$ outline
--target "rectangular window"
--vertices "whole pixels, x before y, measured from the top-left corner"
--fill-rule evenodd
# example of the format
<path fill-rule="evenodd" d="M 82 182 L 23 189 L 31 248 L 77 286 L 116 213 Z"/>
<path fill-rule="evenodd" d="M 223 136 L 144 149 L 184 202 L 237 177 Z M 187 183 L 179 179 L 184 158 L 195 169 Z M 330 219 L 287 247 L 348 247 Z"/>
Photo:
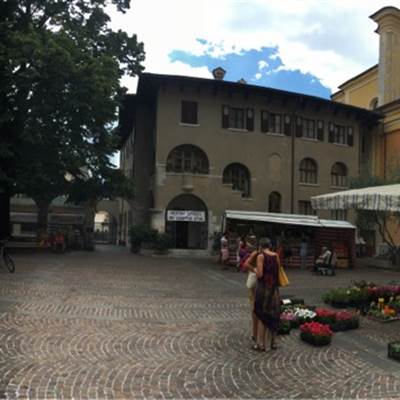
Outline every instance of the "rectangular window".
<path fill-rule="evenodd" d="M 350 129 L 350 134 L 348 134 L 349 132 L 349 128 L 343 125 L 339 125 L 331 123 L 329 125 L 329 141 L 332 143 L 347 145 L 352 145 L 352 129 Z M 351 136 L 351 140 L 349 142 L 349 140 L 350 135 Z"/>
<path fill-rule="evenodd" d="M 317 137 L 319 141 L 324 141 L 324 121 L 322 120 L 318 120 L 317 123 Z"/>
<path fill-rule="evenodd" d="M 189 101 L 182 101 L 181 104 L 181 123 L 192 124 L 197 125 L 198 123 L 198 106 L 197 102 Z"/>
<path fill-rule="evenodd" d="M 316 210 L 313 209 L 310 201 L 299 201 L 298 204 L 299 214 L 306 215 L 316 215 Z"/>
<path fill-rule="evenodd" d="M 315 121 L 310 119 L 307 119 L 303 118 L 302 121 L 302 127 L 303 137 L 309 138 L 311 139 L 315 139 L 317 138 L 315 126 Z"/>
<path fill-rule="evenodd" d="M 244 109 L 240 108 L 229 108 L 229 128 L 244 129 L 245 127 L 244 122 L 244 118 L 245 114 Z"/>
<path fill-rule="evenodd" d="M 272 133 L 276 133 L 279 134 L 283 133 L 282 126 L 282 115 L 277 113 L 270 113 L 269 116 L 269 127 L 268 132 Z"/>
<path fill-rule="evenodd" d="M 347 220 L 347 210 L 335 209 L 337 210 L 331 210 L 331 219 L 336 220 Z"/>

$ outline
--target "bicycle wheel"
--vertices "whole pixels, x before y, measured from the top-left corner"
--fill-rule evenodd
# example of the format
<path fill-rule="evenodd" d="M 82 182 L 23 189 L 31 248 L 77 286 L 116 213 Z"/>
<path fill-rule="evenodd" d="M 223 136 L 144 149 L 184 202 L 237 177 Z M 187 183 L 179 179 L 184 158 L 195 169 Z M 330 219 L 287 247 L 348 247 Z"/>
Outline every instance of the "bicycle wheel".
<path fill-rule="evenodd" d="M 4 253 L 3 258 L 5 264 L 7 268 L 10 273 L 14 273 L 15 271 L 15 266 L 13 261 L 10 256 L 6 253 Z"/>

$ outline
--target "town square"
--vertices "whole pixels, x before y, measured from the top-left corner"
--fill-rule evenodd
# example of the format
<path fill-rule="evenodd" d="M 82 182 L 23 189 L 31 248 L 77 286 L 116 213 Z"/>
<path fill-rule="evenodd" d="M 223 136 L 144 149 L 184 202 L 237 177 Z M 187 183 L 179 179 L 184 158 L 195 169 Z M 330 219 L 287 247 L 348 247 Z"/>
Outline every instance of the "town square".
<path fill-rule="evenodd" d="M 279 337 L 277 350 L 258 353 L 251 350 L 251 324 L 244 273 L 222 269 L 213 259 L 178 259 L 169 257 L 132 255 L 129 251 L 113 246 L 101 246 L 94 252 L 74 252 L 60 256 L 52 254 L 24 254 L 13 256 L 18 269 L 13 275 L 2 271 L 0 285 L 0 397 L 8 399 L 20 398 L 41 399 L 66 398 L 99 399 L 130 398 L 322 398 L 333 399 L 360 398 L 398 399 L 400 391 L 400 371 L 398 362 L 387 358 L 387 343 L 399 338 L 400 321 L 381 323 L 360 316 L 360 329 L 336 333 L 328 347 L 314 347 L 300 340 L 298 330 Z M 365 268 L 352 271 L 341 271 L 335 277 L 317 276 L 308 271 L 287 271 L 291 284 L 281 293 L 303 298 L 307 304 L 323 306 L 322 296 L 329 288 L 345 286 L 352 280 L 365 280 L 383 284 L 399 279 L 398 272 Z"/>
<path fill-rule="evenodd" d="M 0 399 L 100 399 L 400 399 L 400 0 L 1 0 L 0 5 Z"/>

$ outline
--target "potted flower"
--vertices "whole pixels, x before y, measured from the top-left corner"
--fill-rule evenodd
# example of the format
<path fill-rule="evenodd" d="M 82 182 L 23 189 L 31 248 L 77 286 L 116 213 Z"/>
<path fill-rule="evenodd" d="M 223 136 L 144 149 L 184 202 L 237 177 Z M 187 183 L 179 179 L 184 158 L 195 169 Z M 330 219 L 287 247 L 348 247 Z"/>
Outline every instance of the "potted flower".
<path fill-rule="evenodd" d="M 330 344 L 333 333 L 329 326 L 329 325 L 318 323 L 320 322 L 308 322 L 310 323 L 305 323 L 300 326 L 301 333 L 300 336 L 302 340 L 310 344 L 317 346 L 322 346 Z"/>
<path fill-rule="evenodd" d="M 291 329 L 293 328 L 297 328 L 299 324 L 298 322 L 298 318 L 295 315 L 292 310 L 287 310 L 283 312 L 282 312 L 280 317 L 280 321 L 283 322 L 287 323 L 289 324 Z"/>
<path fill-rule="evenodd" d="M 335 320 L 331 325 L 331 329 L 335 332 L 342 331 L 359 328 L 359 320 L 358 316 L 347 311 L 340 311 L 335 313 Z"/>
<path fill-rule="evenodd" d="M 336 313 L 335 311 L 323 308 L 316 308 L 315 311 L 316 315 L 315 317 L 315 321 L 321 323 L 331 325 L 336 321 Z"/>
<path fill-rule="evenodd" d="M 315 318 L 316 314 L 315 312 L 307 308 L 295 308 L 294 310 L 294 314 L 297 318 L 300 324 L 304 324 L 303 323 L 312 321 Z"/>
<path fill-rule="evenodd" d="M 396 341 L 398 342 L 393 342 L 388 344 L 388 357 L 398 361 L 400 361 L 400 341 Z"/>

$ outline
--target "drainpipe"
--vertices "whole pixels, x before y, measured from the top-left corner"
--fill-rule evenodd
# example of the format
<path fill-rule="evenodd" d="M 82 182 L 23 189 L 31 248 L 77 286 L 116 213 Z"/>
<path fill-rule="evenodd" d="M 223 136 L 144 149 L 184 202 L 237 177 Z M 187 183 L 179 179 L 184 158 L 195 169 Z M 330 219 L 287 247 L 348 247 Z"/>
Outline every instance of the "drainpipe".
<path fill-rule="evenodd" d="M 295 152 L 295 136 L 296 120 L 296 116 L 294 110 L 292 113 L 291 135 L 291 195 L 290 208 L 292 215 L 294 212 L 294 184 L 295 186 L 294 178 L 295 168 L 294 164 Z"/>

